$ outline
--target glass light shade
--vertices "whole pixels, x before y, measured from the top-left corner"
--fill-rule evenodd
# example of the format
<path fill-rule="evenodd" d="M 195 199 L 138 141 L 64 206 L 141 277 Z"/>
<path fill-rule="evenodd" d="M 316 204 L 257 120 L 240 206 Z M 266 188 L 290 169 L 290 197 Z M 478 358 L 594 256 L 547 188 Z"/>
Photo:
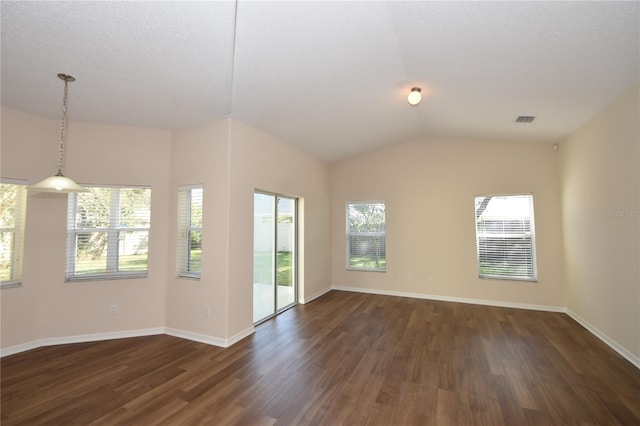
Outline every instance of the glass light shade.
<path fill-rule="evenodd" d="M 413 88 L 412 88 L 410 93 L 408 96 L 408 101 L 410 105 L 414 106 L 418 104 L 421 100 L 421 89 L 416 87 L 415 87 Z"/>
<path fill-rule="evenodd" d="M 86 192 L 87 189 L 77 184 L 71 179 L 66 177 L 61 174 L 59 174 L 47 178 L 36 184 L 29 186 L 28 189 L 41 192 L 62 193 Z"/>

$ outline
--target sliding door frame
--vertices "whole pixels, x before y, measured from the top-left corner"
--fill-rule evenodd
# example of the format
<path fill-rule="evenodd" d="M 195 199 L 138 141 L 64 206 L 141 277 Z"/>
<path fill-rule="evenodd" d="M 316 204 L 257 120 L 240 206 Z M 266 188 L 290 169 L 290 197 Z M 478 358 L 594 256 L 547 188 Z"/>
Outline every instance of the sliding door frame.
<path fill-rule="evenodd" d="M 273 229 L 274 235 L 274 266 L 273 270 L 274 296 L 274 300 L 273 313 L 255 322 L 254 326 L 258 325 L 274 317 L 298 304 L 299 284 L 298 264 L 299 242 L 298 236 L 299 228 L 299 198 L 294 196 L 288 196 L 286 195 L 258 189 L 254 189 L 254 199 L 256 194 L 260 194 L 268 196 L 272 196 L 275 198 L 274 209 L 274 225 Z M 278 201 L 281 197 L 293 201 L 293 237 L 292 264 L 293 272 L 292 276 L 293 282 L 293 302 L 279 309 L 278 308 L 278 286 L 277 282 L 278 268 Z M 254 205 L 254 216 L 255 214 L 255 203 Z"/>

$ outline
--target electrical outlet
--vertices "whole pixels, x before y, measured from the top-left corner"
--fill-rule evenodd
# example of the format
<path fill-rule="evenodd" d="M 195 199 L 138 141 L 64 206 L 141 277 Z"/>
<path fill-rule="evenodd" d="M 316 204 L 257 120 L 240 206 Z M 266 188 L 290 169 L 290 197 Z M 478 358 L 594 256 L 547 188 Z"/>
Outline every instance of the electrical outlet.
<path fill-rule="evenodd" d="M 435 279 L 434 275 L 429 275 L 428 278 L 428 283 L 429 285 L 433 285 L 435 283 Z"/>
<path fill-rule="evenodd" d="M 118 310 L 117 305 L 115 304 L 111 304 L 110 307 L 110 314 L 113 315 L 117 314 Z"/>
<path fill-rule="evenodd" d="M 208 318 L 209 316 L 210 318 L 210 308 L 209 306 L 205 306 L 203 311 L 204 317 Z"/>

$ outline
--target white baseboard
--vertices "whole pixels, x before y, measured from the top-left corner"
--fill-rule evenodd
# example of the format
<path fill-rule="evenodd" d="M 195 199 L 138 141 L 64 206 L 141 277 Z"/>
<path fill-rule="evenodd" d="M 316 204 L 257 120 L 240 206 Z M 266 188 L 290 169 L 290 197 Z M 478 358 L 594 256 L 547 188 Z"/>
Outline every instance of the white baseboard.
<path fill-rule="evenodd" d="M 640 369 L 640 358 L 632 353 L 575 313 L 568 308 L 555 306 L 527 304 L 498 301 L 479 299 L 460 298 L 426 294 L 372 289 L 334 285 L 331 287 L 336 290 L 348 291 L 372 294 L 387 295 L 405 297 L 452 302 L 476 304 L 490 306 L 524 309 L 551 312 L 565 313 L 605 343 L 635 366 Z"/>
<path fill-rule="evenodd" d="M 252 326 L 227 339 L 223 339 L 198 333 L 166 327 L 161 327 L 92 334 L 40 339 L 22 344 L 0 349 L 0 358 L 45 346 L 79 343 L 98 341 L 165 334 L 185 339 L 220 347 L 226 348 L 232 345 L 255 332 L 255 328 Z"/>
<path fill-rule="evenodd" d="M 216 337 L 194 332 L 168 327 L 165 330 L 165 334 L 172 336 L 177 337 L 184 339 L 207 344 L 220 347 L 226 347 L 226 340 Z"/>
<path fill-rule="evenodd" d="M 450 302 L 473 304 L 488 306 L 502 307 L 533 310 L 551 312 L 556 312 L 565 313 L 567 308 L 556 306 L 528 304 L 500 301 L 480 299 L 464 298 L 427 294 L 396 291 L 372 289 L 366 288 L 333 285 L 332 288 L 338 290 L 383 295 L 395 296 L 422 299 Z"/>
<path fill-rule="evenodd" d="M 326 288 L 321 290 L 304 299 L 300 299 L 299 302 L 301 304 L 305 304 L 310 302 L 318 298 L 332 290 L 332 287 L 328 287 Z"/>
<path fill-rule="evenodd" d="M 65 344 L 80 343 L 107 340 L 163 334 L 165 333 L 165 327 L 157 327 L 155 328 L 141 329 L 112 332 L 90 334 L 40 339 L 23 344 L 5 348 L 0 350 L 0 358 L 40 347 Z"/>
<path fill-rule="evenodd" d="M 640 369 L 640 358 L 626 349 L 597 328 L 568 308 L 554 306 L 526 304 L 478 299 L 461 298 L 426 294 L 333 285 L 331 288 L 324 289 L 301 301 L 302 304 L 307 303 L 333 290 L 349 291 L 363 293 L 404 297 L 451 302 L 475 304 L 502 307 L 565 313 L 635 366 Z M 227 348 L 255 332 L 255 328 L 252 326 L 226 339 L 168 327 L 161 327 L 142 329 L 51 338 L 40 339 L 22 344 L 0 349 L 0 358 L 45 346 L 78 343 L 165 334 L 215 346 Z"/>
<path fill-rule="evenodd" d="M 3 357 L 23 352 L 38 348 L 44 345 L 39 344 L 39 341 L 33 341 L 27 343 L 13 346 L 2 349 L 0 349 L 0 358 Z"/>
<path fill-rule="evenodd" d="M 229 347 L 255 332 L 255 328 L 253 325 L 241 331 L 232 336 L 228 339 L 226 339 L 226 346 L 223 347 Z"/>
<path fill-rule="evenodd" d="M 227 348 L 255 332 L 255 328 L 252 326 L 232 336 L 228 339 L 224 339 L 217 337 L 202 334 L 189 331 L 172 328 L 165 328 L 165 334 L 185 339 L 207 344 L 224 348 Z"/>
<path fill-rule="evenodd" d="M 640 357 L 635 355 L 619 344 L 597 328 L 574 312 L 567 308 L 566 313 L 573 319 L 598 338 L 638 368 L 640 369 Z"/>

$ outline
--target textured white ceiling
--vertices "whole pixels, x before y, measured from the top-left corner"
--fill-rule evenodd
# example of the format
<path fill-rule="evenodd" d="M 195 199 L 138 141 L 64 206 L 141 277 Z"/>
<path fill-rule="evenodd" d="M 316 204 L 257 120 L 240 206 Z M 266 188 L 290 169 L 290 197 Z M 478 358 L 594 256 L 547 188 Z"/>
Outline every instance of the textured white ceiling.
<path fill-rule="evenodd" d="M 78 78 L 70 87 L 70 119 L 142 127 L 179 128 L 229 116 L 261 129 L 330 163 L 422 135 L 457 136 L 499 140 L 553 142 L 573 131 L 639 79 L 640 2 L 562 2 L 392 2 L 292 1 L 274 2 L 224 1 L 30 2 L 1 1 L 2 105 L 58 119 L 63 85 L 55 76 L 62 71 Z M 405 100 L 410 87 L 423 87 L 423 102 L 412 109 Z M 536 115 L 535 121 L 528 125 L 514 124 L 517 115 Z"/>

